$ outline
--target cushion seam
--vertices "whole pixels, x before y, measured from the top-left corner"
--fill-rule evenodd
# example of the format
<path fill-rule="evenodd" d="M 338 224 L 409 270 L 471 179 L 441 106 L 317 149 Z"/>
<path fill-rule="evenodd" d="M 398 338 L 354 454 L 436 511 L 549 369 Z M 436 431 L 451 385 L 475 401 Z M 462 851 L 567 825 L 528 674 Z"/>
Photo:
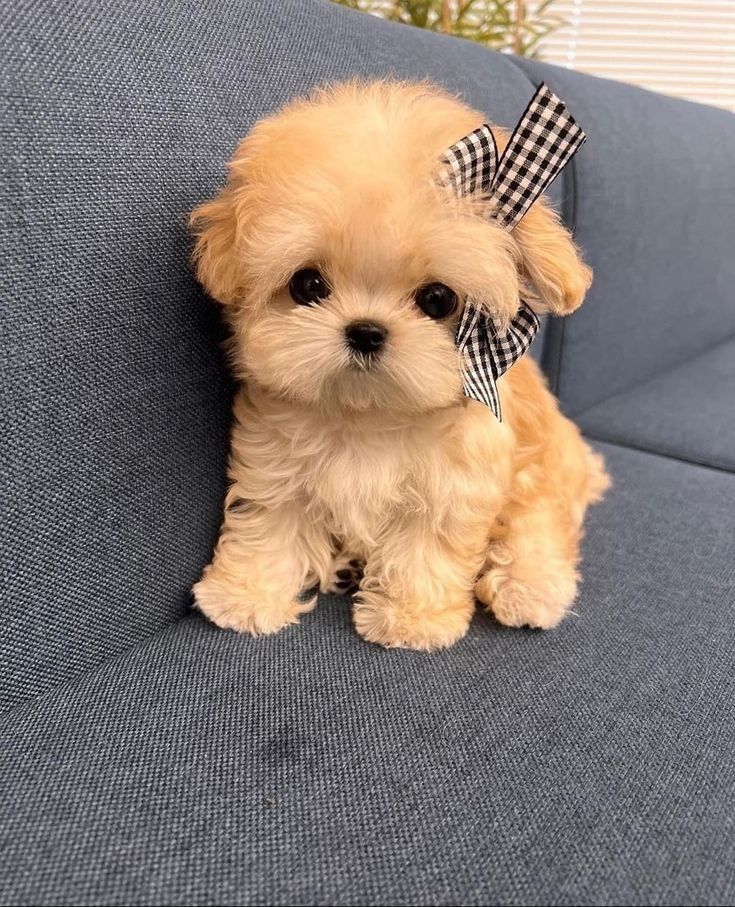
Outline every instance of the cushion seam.
<path fill-rule="evenodd" d="M 592 433 L 583 429 L 585 437 L 592 441 L 596 441 L 629 450 L 660 457 L 669 460 L 711 470 L 728 475 L 735 475 L 735 469 L 724 465 L 678 454 L 666 449 L 653 446 L 645 446 L 623 441 L 621 439 L 598 432 Z"/>
<path fill-rule="evenodd" d="M 583 410 L 571 413 L 570 417 L 576 420 L 582 419 L 597 407 L 602 406 L 617 398 L 633 394 L 673 372 L 679 369 L 691 364 L 701 357 L 709 355 L 715 350 L 735 341 L 735 333 L 723 340 L 719 340 L 707 347 L 702 351 L 683 361 L 670 366 L 644 380 L 625 389 L 617 391 L 600 399 Z"/>
<path fill-rule="evenodd" d="M 184 620 L 191 618 L 195 613 L 192 608 L 152 633 L 140 639 L 118 652 L 113 654 L 78 674 L 39 693 L 19 700 L 0 711 L 0 723 L 10 715 L 23 708 L 31 707 L 62 691 L 71 689 L 93 676 L 108 665 L 138 649 L 167 632 Z"/>

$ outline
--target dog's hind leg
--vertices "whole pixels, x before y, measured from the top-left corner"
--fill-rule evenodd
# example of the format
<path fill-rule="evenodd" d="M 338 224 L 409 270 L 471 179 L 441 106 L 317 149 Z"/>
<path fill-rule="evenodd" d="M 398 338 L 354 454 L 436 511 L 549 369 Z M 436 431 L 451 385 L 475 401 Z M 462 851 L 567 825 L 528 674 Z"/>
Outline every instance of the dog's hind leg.
<path fill-rule="evenodd" d="M 527 626 L 546 629 L 556 626 L 570 609 L 577 594 L 579 554 L 583 518 L 588 505 L 599 499 L 609 483 L 601 457 L 580 440 L 566 448 L 567 459 L 560 463 L 546 462 L 537 482 L 528 486 L 522 495 L 517 488 L 514 501 L 501 516 L 501 526 L 490 545 L 485 571 L 476 582 L 475 595 L 501 623 L 510 626 Z"/>

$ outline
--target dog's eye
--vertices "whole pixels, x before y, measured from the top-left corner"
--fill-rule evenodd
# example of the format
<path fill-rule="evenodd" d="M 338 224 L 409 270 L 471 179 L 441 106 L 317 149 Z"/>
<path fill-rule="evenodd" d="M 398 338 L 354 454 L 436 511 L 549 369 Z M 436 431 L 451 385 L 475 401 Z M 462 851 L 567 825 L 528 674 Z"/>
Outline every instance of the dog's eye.
<path fill-rule="evenodd" d="M 458 300 L 456 293 L 444 284 L 437 282 L 425 285 L 416 291 L 415 299 L 417 304 L 425 314 L 432 318 L 437 319 L 445 318 L 452 314 L 457 308 Z"/>
<path fill-rule="evenodd" d="M 331 289 L 323 275 L 316 268 L 306 268 L 298 271 L 294 274 L 289 283 L 290 296 L 300 305 L 313 305 L 329 296 Z"/>

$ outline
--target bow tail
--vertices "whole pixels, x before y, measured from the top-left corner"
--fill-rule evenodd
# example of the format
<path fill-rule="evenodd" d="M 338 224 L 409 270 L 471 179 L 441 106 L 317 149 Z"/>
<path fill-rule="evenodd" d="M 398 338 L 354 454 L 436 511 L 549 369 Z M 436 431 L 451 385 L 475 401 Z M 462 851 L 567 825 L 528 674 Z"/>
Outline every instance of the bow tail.
<path fill-rule="evenodd" d="M 488 336 L 488 330 L 492 330 L 492 323 L 489 318 L 468 302 L 465 308 L 458 332 L 458 346 L 460 354 L 460 364 L 465 395 L 487 406 L 500 422 L 502 418 L 498 390 L 495 382 L 493 364 L 492 335 Z"/>
<path fill-rule="evenodd" d="M 499 335 L 491 317 L 481 312 L 471 304 L 467 303 L 457 334 L 461 368 L 465 395 L 487 406 L 501 423 L 502 413 L 497 381 L 528 349 L 540 326 L 539 318 L 526 303 L 522 302 L 506 333 Z"/>

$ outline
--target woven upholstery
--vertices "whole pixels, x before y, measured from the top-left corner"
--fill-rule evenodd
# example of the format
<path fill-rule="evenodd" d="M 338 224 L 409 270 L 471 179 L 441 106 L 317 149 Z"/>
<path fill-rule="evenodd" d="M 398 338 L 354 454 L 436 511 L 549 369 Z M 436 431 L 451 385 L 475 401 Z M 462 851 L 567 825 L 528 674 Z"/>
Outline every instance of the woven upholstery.
<path fill-rule="evenodd" d="M 735 787 L 735 688 L 732 593 L 735 569 L 727 527 L 732 476 L 654 456 L 606 446 L 616 492 L 592 512 L 585 547 L 585 583 L 573 616 L 552 633 L 504 630 L 479 614 L 467 638 L 449 651 L 433 655 L 368 646 L 354 633 L 344 599 L 325 600 L 299 627 L 260 640 L 219 631 L 198 618 L 187 619 L 41 701 L 20 706 L 1 722 L 0 800 L 5 812 L 0 902 L 59 904 L 513 904 L 727 904 L 735 898 L 735 837 L 732 833 L 732 792 Z"/>
<path fill-rule="evenodd" d="M 735 788 L 735 576 L 732 457 L 733 259 L 728 241 L 732 120 L 726 114 L 489 52 L 478 47 L 358 15 L 319 0 L 189 0 L 179 3 L 0 0 L 3 152 L 0 241 L 3 520 L 0 529 L 0 902 L 9 905 L 330 904 L 735 904 L 732 792 Z M 504 630 L 479 613 L 466 639 L 444 653 L 385 651 L 356 637 L 345 599 L 325 599 L 301 626 L 267 639 L 238 638 L 188 614 L 190 587 L 209 557 L 219 524 L 231 390 L 219 350 L 222 327 L 187 270 L 186 212 L 224 181 L 224 162 L 255 119 L 314 84 L 355 74 L 431 77 L 508 127 L 514 124 L 543 76 L 592 137 L 553 190 L 598 274 L 592 296 L 578 316 L 546 326 L 546 343 L 534 342 L 563 401 L 590 433 L 617 443 L 601 445 L 616 482 L 606 501 L 591 513 L 584 548 L 584 584 L 574 615 L 552 633 Z"/>
<path fill-rule="evenodd" d="M 432 78 L 511 127 L 533 91 L 529 80 L 507 59 L 468 45 L 401 28 L 318 1 L 201 0 L 165 5 L 148 0 L 107 3 L 2 1 L 7 27 L 0 31 L 0 54 L 7 77 L 3 143 L 7 174 L 0 234 L 5 264 L 0 279 L 3 341 L 11 355 L 2 359 L 2 382 L 7 394 L 2 462 L 8 471 L 9 518 L 0 529 L 0 557 L 7 558 L 0 630 L 0 707 L 38 694 L 94 665 L 186 613 L 190 588 L 208 559 L 219 523 L 227 438 L 229 391 L 219 350 L 216 314 L 194 283 L 187 268 L 186 213 L 223 183 L 227 159 L 255 120 L 318 83 L 359 75 Z"/>
<path fill-rule="evenodd" d="M 545 362 L 565 409 L 574 416 L 612 395 L 634 390 L 639 384 L 702 355 L 735 336 L 735 255 L 731 254 L 735 232 L 735 181 L 731 172 L 735 158 L 735 115 L 726 111 L 665 97 L 628 85 L 586 76 L 526 59 L 517 63 L 536 82 L 544 81 L 563 99 L 594 141 L 588 141 L 574 162 L 575 193 L 569 193 L 568 217 L 596 275 L 585 304 L 574 318 L 553 322 Z"/>

